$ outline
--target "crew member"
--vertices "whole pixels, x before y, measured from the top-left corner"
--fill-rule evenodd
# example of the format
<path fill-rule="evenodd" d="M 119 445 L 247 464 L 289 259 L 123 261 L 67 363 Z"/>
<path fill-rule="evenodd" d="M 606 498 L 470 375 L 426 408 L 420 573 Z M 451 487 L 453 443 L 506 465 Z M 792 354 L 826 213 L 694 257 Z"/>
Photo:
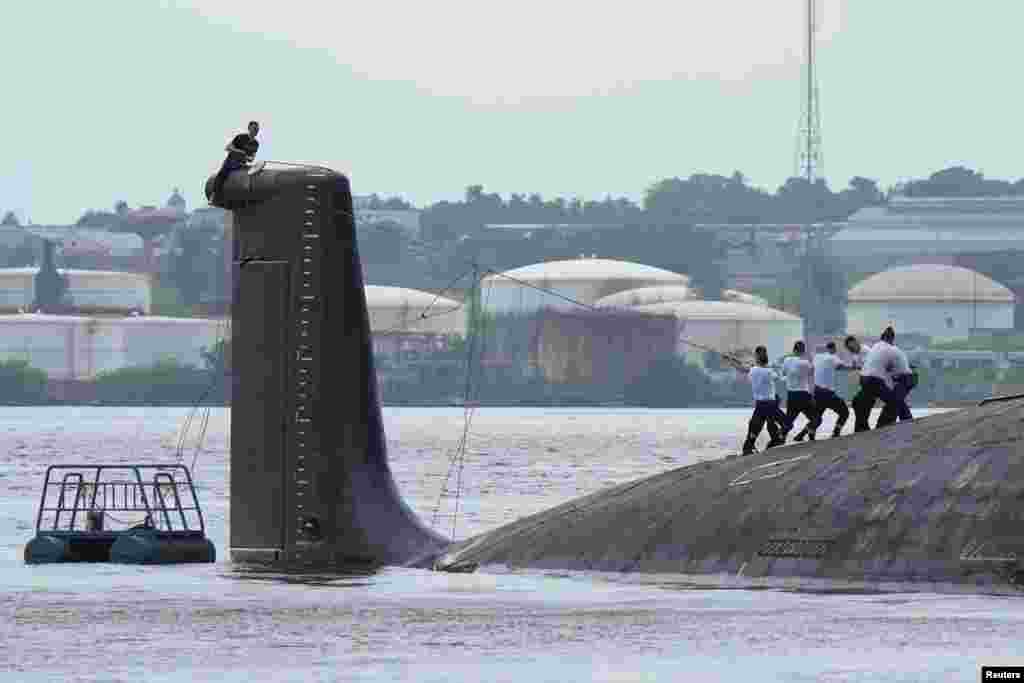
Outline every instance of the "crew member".
<path fill-rule="evenodd" d="M 835 390 L 837 370 L 847 368 L 836 353 L 837 349 L 835 342 L 828 341 L 824 352 L 816 354 L 813 359 L 814 379 L 814 391 L 813 398 L 818 417 L 817 423 L 820 427 L 825 410 L 831 410 L 836 413 L 838 417 L 832 432 L 833 438 L 840 436 L 842 429 L 849 417 L 849 410 L 844 400 L 838 396 Z M 809 423 L 794 437 L 794 441 L 800 441 L 806 436 L 814 440 L 815 434 Z"/>
<path fill-rule="evenodd" d="M 881 399 L 885 405 L 895 401 L 891 385 L 890 370 L 895 364 L 897 355 L 890 342 L 894 337 L 894 331 L 889 327 L 883 332 L 879 341 L 869 348 L 863 360 L 860 379 L 860 389 L 851 402 L 855 416 L 854 432 L 870 431 L 869 417 L 876 401 Z M 860 351 L 860 344 L 854 339 L 853 345 L 856 353 Z"/>
<path fill-rule="evenodd" d="M 888 367 L 892 398 L 892 402 L 886 403 L 876 423 L 876 428 L 887 426 L 899 420 L 904 421 L 914 419 L 906 400 L 907 396 L 917 383 L 916 373 L 909 363 L 906 353 L 895 344 L 894 331 L 890 326 L 883 333 L 884 337 L 893 349 L 893 358 L 891 363 Z"/>
<path fill-rule="evenodd" d="M 225 146 L 225 150 L 228 154 L 215 178 L 212 190 L 211 202 L 216 202 L 220 199 L 224 183 L 231 172 L 244 167 L 246 163 L 251 162 L 254 158 L 260 145 L 256 139 L 259 130 L 259 123 L 251 120 L 248 125 L 248 132 L 238 134 Z"/>
<path fill-rule="evenodd" d="M 750 368 L 738 366 L 740 370 L 747 373 L 750 379 L 754 404 L 754 411 L 749 421 L 747 437 L 743 446 L 743 455 L 756 454 L 755 443 L 766 423 L 770 438 L 767 449 L 785 443 L 785 434 L 792 428 L 792 424 L 780 410 L 776 398 L 775 382 L 779 379 L 779 375 L 770 367 L 767 350 L 764 346 L 758 346 L 755 350 L 756 365 Z"/>
<path fill-rule="evenodd" d="M 820 423 L 820 418 L 815 407 L 812 389 L 814 370 L 812 363 L 805 357 L 806 347 L 804 341 L 797 341 L 793 348 L 793 354 L 783 361 L 783 369 L 787 390 L 786 414 L 787 422 L 792 426 L 799 414 L 804 414 L 808 422 L 805 428 L 794 440 L 801 441 L 805 435 L 811 440 L 815 439 L 816 431 Z"/>

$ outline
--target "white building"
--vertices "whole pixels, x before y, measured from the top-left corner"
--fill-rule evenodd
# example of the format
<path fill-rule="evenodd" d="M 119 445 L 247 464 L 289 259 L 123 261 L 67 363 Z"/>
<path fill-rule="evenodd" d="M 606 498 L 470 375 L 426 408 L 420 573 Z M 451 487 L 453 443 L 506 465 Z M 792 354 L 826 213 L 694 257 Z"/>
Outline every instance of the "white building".
<path fill-rule="evenodd" d="M 122 313 L 138 312 L 147 313 L 151 310 L 151 282 L 149 274 L 129 272 L 90 270 L 62 269 L 57 271 L 68 278 L 68 294 L 75 311 L 82 313 Z M 13 313 L 30 310 L 35 300 L 35 279 L 39 268 L 1 268 L 0 273 L 0 313 Z"/>
<path fill-rule="evenodd" d="M 960 267 L 936 264 L 920 264 L 895 268 L 876 274 L 859 283 L 848 292 L 848 328 L 851 333 L 876 336 L 888 325 L 893 325 L 897 333 L 916 333 L 932 337 L 933 341 L 947 341 L 968 338 L 972 330 L 1007 330 L 1013 328 L 1015 296 L 1008 288 L 982 274 Z"/>
<path fill-rule="evenodd" d="M 202 351 L 212 349 L 216 342 L 228 335 L 228 321 L 193 318 L 129 317 L 107 318 L 30 314 L 0 315 L 0 360 L 23 360 L 47 373 L 52 380 L 83 380 L 92 378 L 100 373 L 130 366 L 150 366 L 161 360 L 173 359 L 183 364 L 203 367 Z"/>
<path fill-rule="evenodd" d="M 546 307 L 561 310 L 572 310 L 581 308 L 575 302 L 591 305 L 604 297 L 623 291 L 645 287 L 689 284 L 688 276 L 634 262 L 595 258 L 584 258 L 539 263 L 487 276 L 481 281 L 481 303 L 488 312 L 529 314 Z"/>
<path fill-rule="evenodd" d="M 802 338 L 804 321 L 800 317 L 768 307 L 735 302 L 690 300 L 651 304 L 635 307 L 637 311 L 654 314 L 673 315 L 679 319 L 678 352 L 694 362 L 700 362 L 707 349 L 750 356 L 757 345 L 766 346 L 770 359 L 775 359 L 789 352 L 795 342 Z"/>
<path fill-rule="evenodd" d="M 1011 250 L 1024 250 L 1024 197 L 913 197 L 893 196 L 885 206 L 863 208 L 848 218 L 845 227 L 829 240 L 831 256 L 851 269 L 862 271 L 895 265 L 904 265 L 925 260 L 951 263 L 956 254 L 1001 252 Z"/>

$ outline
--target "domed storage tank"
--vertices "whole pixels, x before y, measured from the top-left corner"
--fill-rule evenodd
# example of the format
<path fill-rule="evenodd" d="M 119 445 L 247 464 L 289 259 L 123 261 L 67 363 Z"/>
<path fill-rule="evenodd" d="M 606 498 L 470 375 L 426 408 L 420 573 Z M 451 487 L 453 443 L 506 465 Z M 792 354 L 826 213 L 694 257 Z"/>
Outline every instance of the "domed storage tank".
<path fill-rule="evenodd" d="M 456 336 L 464 337 L 466 333 L 466 321 L 465 310 L 459 302 L 423 291 L 393 286 L 365 285 L 365 291 L 374 351 L 380 353 L 393 353 L 403 351 L 423 351 L 442 350 L 447 347 L 449 337 Z"/>
<path fill-rule="evenodd" d="M 789 352 L 795 342 L 803 338 L 803 321 L 800 317 L 775 309 L 743 303 L 716 301 L 683 301 L 638 306 L 635 310 L 659 315 L 670 314 L 679 319 L 679 338 L 677 349 L 680 354 L 689 356 L 691 360 L 700 361 L 705 351 L 704 347 L 718 351 L 749 355 L 756 346 L 765 345 L 772 360 Z"/>
<path fill-rule="evenodd" d="M 679 301 L 701 300 L 698 290 L 685 285 L 667 285 L 669 286 L 647 287 L 627 290 L 601 298 L 594 305 L 600 307 L 627 307 Z M 761 298 L 741 291 L 727 289 L 722 292 L 722 300 L 761 306 L 767 306 L 767 302 Z"/>
<path fill-rule="evenodd" d="M 965 268 L 940 264 L 919 264 L 891 269 L 871 276 L 854 286 L 848 293 L 848 328 L 851 333 L 876 337 L 887 325 L 893 325 L 898 333 L 915 333 L 930 336 L 935 341 L 949 341 L 968 338 L 972 329 L 1013 329 L 1015 296 L 1008 288 L 984 275 Z"/>
<path fill-rule="evenodd" d="M 688 286 L 689 276 L 633 262 L 605 259 L 589 258 L 583 259 L 554 261 L 535 264 L 507 271 L 503 274 L 486 276 L 481 282 L 481 299 L 484 309 L 490 312 L 530 314 L 542 308 L 569 310 L 580 308 L 571 301 L 592 305 L 600 299 L 622 291 L 646 287 L 673 285 Z M 535 288 L 554 291 L 553 295 Z"/>
<path fill-rule="evenodd" d="M 419 290 L 389 286 L 365 285 L 365 292 L 372 333 L 405 333 L 412 334 L 465 335 L 465 311 L 459 302 Z"/>
<path fill-rule="evenodd" d="M 126 314 L 132 312 L 150 313 L 151 307 L 151 283 L 149 274 L 131 272 L 67 269 L 57 271 L 68 278 L 68 293 L 74 312 L 85 314 Z M 0 313 L 16 313 L 30 310 L 35 300 L 35 277 L 40 269 L 32 267 L 28 268 L 0 268 Z"/>

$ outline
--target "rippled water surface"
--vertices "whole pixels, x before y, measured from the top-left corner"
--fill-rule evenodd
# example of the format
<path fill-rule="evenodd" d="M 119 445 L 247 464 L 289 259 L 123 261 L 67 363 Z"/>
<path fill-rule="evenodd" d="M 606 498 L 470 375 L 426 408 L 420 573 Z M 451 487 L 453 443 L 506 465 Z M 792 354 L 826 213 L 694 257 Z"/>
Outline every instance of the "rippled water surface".
<path fill-rule="evenodd" d="M 981 664 L 1024 664 L 1024 599 L 920 593 L 826 594 L 694 588 L 670 577 L 503 574 L 452 575 L 397 568 L 366 576 L 290 576 L 243 572 L 226 561 L 228 410 L 213 410 L 202 448 L 190 437 L 181 456 L 194 467 L 210 535 L 221 557 L 215 565 L 167 567 L 100 565 L 23 565 L 22 547 L 31 536 L 43 469 L 54 462 L 174 462 L 187 409 L 0 408 L 0 681 L 532 681 L 977 681 Z M 462 409 L 385 409 L 392 466 L 404 496 L 425 520 L 460 539 L 608 485 L 736 451 L 747 411 L 682 411 L 477 409 L 463 461 L 450 464 L 465 423 Z M 454 495 L 439 497 L 446 476 L 453 490 L 462 472 L 457 516 Z"/>

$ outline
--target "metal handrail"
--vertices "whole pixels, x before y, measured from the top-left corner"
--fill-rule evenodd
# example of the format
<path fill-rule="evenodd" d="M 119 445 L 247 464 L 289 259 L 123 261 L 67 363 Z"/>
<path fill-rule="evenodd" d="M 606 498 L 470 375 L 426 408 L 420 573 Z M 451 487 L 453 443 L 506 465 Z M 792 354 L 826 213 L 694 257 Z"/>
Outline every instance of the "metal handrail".
<path fill-rule="evenodd" d="M 75 531 L 78 511 L 103 510 L 146 513 L 148 519 L 154 521 L 153 515 L 161 515 L 167 531 L 174 531 L 170 513 L 176 512 L 183 531 L 196 531 L 195 527 L 190 527 L 187 513 L 194 513 L 198 519 L 198 531 L 205 532 L 205 522 L 189 469 L 183 464 L 167 465 L 52 465 L 47 468 L 37 516 L 36 530 L 42 529 L 44 513 L 54 512 L 53 530 L 59 529 L 62 513 L 71 512 L 70 530 Z M 121 478 L 104 480 L 103 476 L 108 470 L 129 473 L 127 480 Z M 191 505 L 185 504 L 179 487 L 187 486 L 191 494 Z M 150 482 L 143 481 L 142 470 L 157 470 Z M 50 491 L 53 487 L 59 489 L 55 508 L 50 503 Z M 71 486 L 76 489 L 73 504 L 68 506 L 68 490 Z M 58 471 L 66 471 L 60 482 L 54 480 Z M 84 474 L 93 472 L 92 482 L 88 482 Z M 145 488 L 153 487 L 152 502 Z M 165 496 L 164 486 L 168 488 Z M 175 477 L 176 473 L 184 476 Z"/>

